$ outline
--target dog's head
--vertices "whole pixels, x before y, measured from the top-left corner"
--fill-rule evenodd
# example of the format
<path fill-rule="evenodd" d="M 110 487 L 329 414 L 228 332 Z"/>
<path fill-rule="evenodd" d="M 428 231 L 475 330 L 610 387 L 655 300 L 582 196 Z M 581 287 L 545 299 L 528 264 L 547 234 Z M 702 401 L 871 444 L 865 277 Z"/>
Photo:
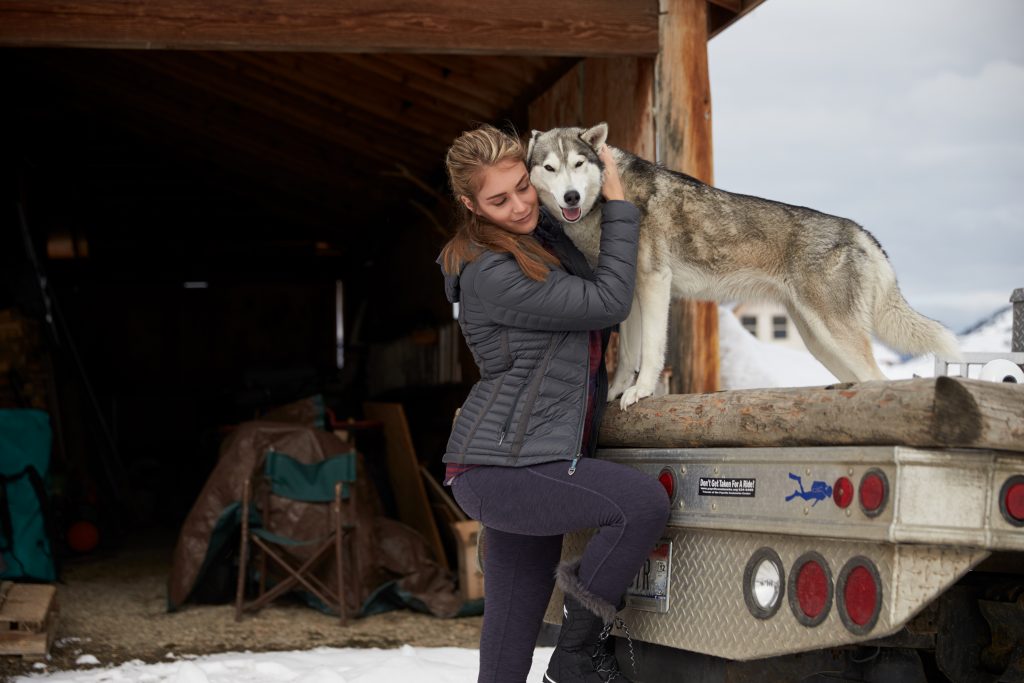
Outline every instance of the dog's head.
<path fill-rule="evenodd" d="M 531 181 L 537 191 L 544 206 L 557 218 L 566 223 L 576 223 L 589 213 L 600 197 L 603 180 L 604 165 L 597 153 L 606 142 L 608 131 L 607 123 L 601 123 L 589 129 L 575 128 L 557 128 L 542 132 L 536 130 L 532 131 L 527 153 L 527 166 Z"/>

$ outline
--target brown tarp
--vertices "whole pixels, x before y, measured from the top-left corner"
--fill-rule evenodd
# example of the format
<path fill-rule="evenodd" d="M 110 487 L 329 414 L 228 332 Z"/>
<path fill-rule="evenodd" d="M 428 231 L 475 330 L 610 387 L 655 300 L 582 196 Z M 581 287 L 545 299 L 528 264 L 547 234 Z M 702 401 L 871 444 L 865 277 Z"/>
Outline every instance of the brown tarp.
<path fill-rule="evenodd" d="M 225 509 L 241 500 L 244 481 L 249 478 L 254 488 L 254 498 L 259 501 L 262 495 L 264 458 L 269 449 L 282 452 L 305 464 L 311 464 L 350 450 L 350 445 L 331 433 L 302 423 L 261 420 L 243 423 L 226 438 L 221 447 L 218 461 L 183 525 L 174 553 L 168 588 L 168 606 L 172 611 L 184 604 L 195 589 L 210 547 L 212 533 Z M 378 496 L 360 460 L 356 487 L 356 553 L 363 580 L 357 595 L 351 587 L 346 587 L 346 601 L 351 610 L 359 610 L 369 596 L 390 583 L 405 597 L 419 603 L 433 615 L 443 617 L 455 616 L 462 605 L 452 574 L 438 565 L 419 533 L 396 521 L 381 516 Z M 271 497 L 274 533 L 301 539 L 315 538 L 329 533 L 329 519 L 324 506 Z M 326 578 L 334 574 L 333 557 L 323 562 L 318 572 Z M 237 536 L 233 535 L 234 553 L 237 557 Z"/>

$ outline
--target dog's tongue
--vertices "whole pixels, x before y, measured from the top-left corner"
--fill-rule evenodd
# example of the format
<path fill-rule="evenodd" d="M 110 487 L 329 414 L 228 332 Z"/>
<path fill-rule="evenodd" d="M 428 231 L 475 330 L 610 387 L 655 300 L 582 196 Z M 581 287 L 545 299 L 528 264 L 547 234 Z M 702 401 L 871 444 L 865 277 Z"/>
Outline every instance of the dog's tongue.
<path fill-rule="evenodd" d="M 581 214 L 581 207 L 576 207 L 574 208 L 561 208 L 561 211 L 565 220 L 569 222 L 573 222 L 579 219 Z"/>

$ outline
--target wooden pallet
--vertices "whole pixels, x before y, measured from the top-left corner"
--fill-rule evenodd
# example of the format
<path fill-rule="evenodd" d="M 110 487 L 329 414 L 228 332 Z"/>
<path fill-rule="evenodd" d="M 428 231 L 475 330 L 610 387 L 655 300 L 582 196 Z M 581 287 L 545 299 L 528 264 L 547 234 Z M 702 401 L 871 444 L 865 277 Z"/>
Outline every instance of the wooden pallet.
<path fill-rule="evenodd" d="M 51 584 L 35 584 L 6 582 L 0 583 L 0 656 L 17 655 L 30 659 L 43 658 L 47 655 L 52 644 L 56 628 L 58 612 L 56 597 L 56 587 Z"/>
<path fill-rule="evenodd" d="M 397 505 L 400 521 L 413 528 L 423 536 L 439 564 L 445 569 L 449 569 L 448 562 L 423 481 L 404 410 L 401 403 L 366 402 L 363 406 L 365 417 L 382 423 L 384 431 L 388 474 Z"/>
<path fill-rule="evenodd" d="M 478 563 L 478 544 L 480 537 L 480 522 L 473 520 L 451 522 L 451 527 L 456 539 L 458 547 L 458 572 L 460 593 L 464 602 L 484 597 L 484 576 Z"/>

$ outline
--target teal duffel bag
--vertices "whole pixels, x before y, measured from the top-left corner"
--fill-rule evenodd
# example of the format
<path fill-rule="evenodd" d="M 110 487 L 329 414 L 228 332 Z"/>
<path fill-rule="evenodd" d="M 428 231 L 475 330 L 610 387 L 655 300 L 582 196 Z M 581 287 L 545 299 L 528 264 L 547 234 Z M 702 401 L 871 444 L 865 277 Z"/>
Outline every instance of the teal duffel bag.
<path fill-rule="evenodd" d="M 44 411 L 28 409 L 0 410 L 0 578 L 8 579 L 53 582 L 56 578 L 47 522 L 49 503 L 46 485 L 50 457 L 51 437 L 49 415 Z"/>

